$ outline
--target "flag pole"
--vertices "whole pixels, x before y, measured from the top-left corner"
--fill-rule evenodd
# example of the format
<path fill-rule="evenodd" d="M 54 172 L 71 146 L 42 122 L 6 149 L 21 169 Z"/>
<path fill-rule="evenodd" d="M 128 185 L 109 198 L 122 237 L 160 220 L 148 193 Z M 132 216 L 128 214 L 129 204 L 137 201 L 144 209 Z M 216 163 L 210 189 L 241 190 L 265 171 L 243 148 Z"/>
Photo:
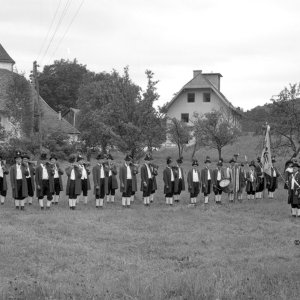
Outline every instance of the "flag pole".
<path fill-rule="evenodd" d="M 264 167 L 263 165 L 263 180 L 264 184 L 263 193 L 263 198 L 265 201 L 265 197 L 266 183 L 266 179 Z M 263 149 L 265 149 L 266 145 L 266 136 L 268 129 L 268 122 L 265 122 L 265 132 L 264 136 Z"/>

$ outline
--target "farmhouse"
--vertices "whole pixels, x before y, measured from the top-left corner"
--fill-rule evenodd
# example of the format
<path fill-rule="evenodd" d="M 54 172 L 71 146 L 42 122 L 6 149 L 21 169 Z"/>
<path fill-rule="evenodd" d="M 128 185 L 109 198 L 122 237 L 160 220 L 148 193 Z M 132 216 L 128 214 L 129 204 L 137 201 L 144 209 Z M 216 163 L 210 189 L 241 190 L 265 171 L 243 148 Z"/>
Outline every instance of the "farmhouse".
<path fill-rule="evenodd" d="M 193 71 L 193 78 L 180 89 L 167 106 L 167 116 L 170 118 L 175 118 L 191 125 L 192 123 L 194 113 L 201 115 L 212 111 L 213 110 L 220 110 L 225 113 L 229 120 L 238 126 L 242 116 L 220 91 L 220 80 L 222 76 L 220 73 L 204 73 L 200 70 Z"/>
<path fill-rule="evenodd" d="M 31 134 L 35 131 L 37 122 L 38 111 L 37 110 L 37 100 L 39 99 L 41 111 L 41 120 L 42 130 L 43 136 L 54 132 L 61 132 L 67 134 L 72 141 L 77 141 L 80 132 L 66 120 L 62 117 L 60 112 L 57 112 L 50 107 L 42 97 L 38 98 L 36 90 L 28 83 L 30 89 L 31 97 L 30 95 L 31 113 L 31 119 L 27 121 L 32 124 Z M 4 49 L 0 43 L 0 123 L 4 128 L 8 132 L 14 130 L 14 125 L 10 121 L 10 113 L 8 109 L 6 104 L 8 100 L 8 94 L 7 92 L 10 86 L 12 86 L 14 76 L 22 76 L 18 74 L 13 72 L 13 66 L 15 62 L 13 61 Z"/>

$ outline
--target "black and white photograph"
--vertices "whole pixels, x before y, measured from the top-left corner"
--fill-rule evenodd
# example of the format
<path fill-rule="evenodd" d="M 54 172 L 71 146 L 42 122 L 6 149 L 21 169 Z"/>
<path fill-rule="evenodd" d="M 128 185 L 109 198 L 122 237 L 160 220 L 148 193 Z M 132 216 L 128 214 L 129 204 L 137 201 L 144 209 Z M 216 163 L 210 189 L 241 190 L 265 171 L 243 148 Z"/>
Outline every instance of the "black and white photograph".
<path fill-rule="evenodd" d="M 0 0 L 0 300 L 166 300 L 300 300 L 300 0 Z"/>

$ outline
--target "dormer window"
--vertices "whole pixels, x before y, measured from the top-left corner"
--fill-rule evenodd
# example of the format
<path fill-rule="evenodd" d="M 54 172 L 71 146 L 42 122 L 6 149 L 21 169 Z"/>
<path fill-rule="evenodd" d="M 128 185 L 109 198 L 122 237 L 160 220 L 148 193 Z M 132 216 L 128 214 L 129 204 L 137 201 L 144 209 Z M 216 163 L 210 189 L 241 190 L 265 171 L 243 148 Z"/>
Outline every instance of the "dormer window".
<path fill-rule="evenodd" d="M 211 102 L 211 94 L 209 93 L 203 93 L 203 102 Z"/>
<path fill-rule="evenodd" d="M 195 93 L 188 93 L 187 96 L 187 101 L 188 103 L 192 103 L 195 102 Z"/>

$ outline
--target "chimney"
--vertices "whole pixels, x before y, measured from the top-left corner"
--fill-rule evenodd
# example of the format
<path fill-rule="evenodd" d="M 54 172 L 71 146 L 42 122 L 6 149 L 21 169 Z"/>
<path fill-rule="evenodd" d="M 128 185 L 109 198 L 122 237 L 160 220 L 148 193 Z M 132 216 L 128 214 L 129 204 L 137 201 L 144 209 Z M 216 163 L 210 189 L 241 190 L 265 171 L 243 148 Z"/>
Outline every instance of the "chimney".
<path fill-rule="evenodd" d="M 203 72 L 201 71 L 203 70 L 194 70 L 193 73 L 193 78 L 194 78 Z"/>
<path fill-rule="evenodd" d="M 61 121 L 62 120 L 61 111 L 58 111 L 58 119 Z"/>

